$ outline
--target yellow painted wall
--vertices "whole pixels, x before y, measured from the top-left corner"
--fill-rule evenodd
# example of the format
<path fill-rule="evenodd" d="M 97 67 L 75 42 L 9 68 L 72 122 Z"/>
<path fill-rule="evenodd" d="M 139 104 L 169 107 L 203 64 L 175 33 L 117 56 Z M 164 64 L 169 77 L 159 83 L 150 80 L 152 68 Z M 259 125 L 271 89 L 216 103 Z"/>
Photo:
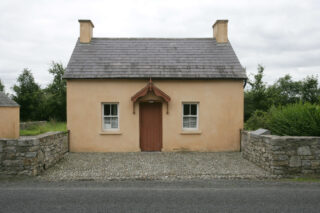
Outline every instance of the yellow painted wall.
<path fill-rule="evenodd" d="M 240 131 L 243 127 L 243 82 L 240 80 L 152 80 L 155 85 L 171 97 L 169 105 L 169 114 L 166 113 L 166 104 L 163 104 L 163 151 L 239 151 L 240 147 Z M 77 80 L 67 80 L 67 125 L 70 132 L 70 150 L 73 152 L 129 152 L 140 151 L 139 140 L 139 104 L 135 104 L 135 115 L 133 111 L 132 103 L 130 98 L 147 84 L 148 80 Z M 109 133 L 102 132 L 102 109 L 101 102 L 118 102 L 120 115 L 119 123 L 120 131 Z M 199 130 L 192 132 L 186 132 L 182 130 L 182 102 L 199 102 Z"/>
<path fill-rule="evenodd" d="M 20 108 L 18 107 L 6 107 L 0 106 L 0 138 L 4 138 L 13 139 L 19 138 L 20 122 L 19 118 Z"/>

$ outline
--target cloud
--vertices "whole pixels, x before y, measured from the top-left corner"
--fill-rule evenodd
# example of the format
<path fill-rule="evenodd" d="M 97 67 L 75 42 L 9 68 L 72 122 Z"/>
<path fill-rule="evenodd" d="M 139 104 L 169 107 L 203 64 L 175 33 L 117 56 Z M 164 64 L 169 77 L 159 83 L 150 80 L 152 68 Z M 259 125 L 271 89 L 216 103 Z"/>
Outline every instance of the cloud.
<path fill-rule="evenodd" d="M 186 0 L 139 0 L 133 1 L 127 0 L 109 1 L 59 0 L 53 1 L 45 0 L 41 1 L 31 0 L 27 1 L 3 0 L 0 3 L 0 78 L 5 85 L 7 90 L 12 87 L 21 71 L 26 67 L 31 69 L 37 82 L 44 87 L 51 81 L 51 77 L 47 70 L 52 60 L 61 62 L 66 65 L 70 57 L 79 33 L 79 26 L 77 20 L 81 18 L 89 18 L 95 23 L 94 36 L 99 37 L 212 37 L 212 25 L 216 19 L 229 19 L 229 38 L 243 66 L 247 68 L 248 73 L 256 72 L 257 64 L 261 63 L 266 66 L 265 79 L 270 83 L 287 73 L 291 74 L 295 79 L 300 79 L 310 75 L 319 73 L 320 63 L 320 26 L 316 20 L 320 20 L 320 2 L 315 0 L 297 1 L 299 0 L 259 1 L 247 1 L 227 0 L 223 1 L 201 0 L 196 1 Z"/>

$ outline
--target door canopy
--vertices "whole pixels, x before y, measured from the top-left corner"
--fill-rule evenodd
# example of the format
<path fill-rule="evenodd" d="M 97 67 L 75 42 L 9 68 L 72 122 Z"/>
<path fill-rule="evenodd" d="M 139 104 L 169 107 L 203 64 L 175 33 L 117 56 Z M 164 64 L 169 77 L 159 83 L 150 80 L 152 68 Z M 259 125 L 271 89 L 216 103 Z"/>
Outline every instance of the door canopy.
<path fill-rule="evenodd" d="M 154 85 L 151 78 L 150 79 L 147 85 L 139 91 L 134 95 L 131 98 L 131 99 L 133 103 L 133 113 L 135 113 L 135 103 L 140 99 L 145 96 L 150 92 L 152 92 L 155 96 L 160 97 L 163 101 L 167 103 L 167 114 L 168 112 L 168 103 L 170 102 L 171 98 L 165 93 Z"/>

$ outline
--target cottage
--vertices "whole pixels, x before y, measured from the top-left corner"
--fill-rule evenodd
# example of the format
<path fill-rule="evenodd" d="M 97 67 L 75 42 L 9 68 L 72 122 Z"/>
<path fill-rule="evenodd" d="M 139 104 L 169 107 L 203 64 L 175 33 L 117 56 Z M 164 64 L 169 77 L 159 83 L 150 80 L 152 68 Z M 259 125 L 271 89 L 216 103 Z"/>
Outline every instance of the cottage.
<path fill-rule="evenodd" d="M 0 91 L 0 138 L 15 139 L 19 138 L 20 134 L 19 132 L 20 128 L 20 117 L 19 119 L 20 113 L 20 107 L 16 102 L 12 100 L 4 93 Z"/>
<path fill-rule="evenodd" d="M 80 37 L 77 42 L 67 67 L 64 77 L 67 81 L 67 126 L 70 131 L 70 151 L 75 152 L 126 152 L 149 151 L 240 151 L 240 131 L 243 127 L 243 113 L 244 107 L 243 87 L 246 75 L 228 39 L 228 20 L 218 20 L 213 26 L 213 38 L 92 38 L 94 25 L 90 20 L 80 20 Z"/>

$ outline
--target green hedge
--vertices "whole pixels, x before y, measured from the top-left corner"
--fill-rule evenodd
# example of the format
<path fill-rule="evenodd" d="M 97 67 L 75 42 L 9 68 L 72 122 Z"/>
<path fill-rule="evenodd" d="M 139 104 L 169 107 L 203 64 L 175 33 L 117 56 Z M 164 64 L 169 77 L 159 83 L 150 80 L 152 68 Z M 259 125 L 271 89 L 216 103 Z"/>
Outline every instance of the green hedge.
<path fill-rule="evenodd" d="M 265 128 L 271 130 L 272 134 L 279 135 L 302 136 L 320 136 L 320 106 L 315 104 L 305 103 L 298 103 L 280 107 L 272 107 L 268 112 L 256 111 L 248 120 L 245 125 L 245 128 L 249 130 L 254 130 L 260 128 Z"/>

